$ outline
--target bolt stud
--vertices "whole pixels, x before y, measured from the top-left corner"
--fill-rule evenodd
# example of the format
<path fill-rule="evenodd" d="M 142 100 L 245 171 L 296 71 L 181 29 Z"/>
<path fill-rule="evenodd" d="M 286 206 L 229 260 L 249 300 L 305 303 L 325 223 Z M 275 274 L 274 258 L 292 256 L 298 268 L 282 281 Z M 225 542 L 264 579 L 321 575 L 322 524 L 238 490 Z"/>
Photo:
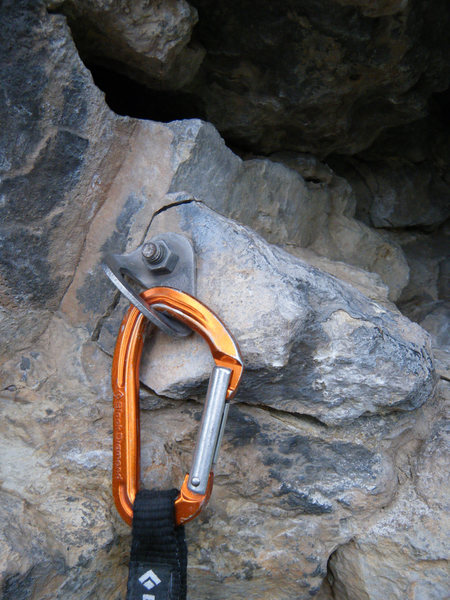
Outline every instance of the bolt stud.
<path fill-rule="evenodd" d="M 165 258 L 166 252 L 164 245 L 151 242 L 149 242 L 143 245 L 142 254 L 145 259 L 151 264 L 157 264 L 161 262 Z"/>

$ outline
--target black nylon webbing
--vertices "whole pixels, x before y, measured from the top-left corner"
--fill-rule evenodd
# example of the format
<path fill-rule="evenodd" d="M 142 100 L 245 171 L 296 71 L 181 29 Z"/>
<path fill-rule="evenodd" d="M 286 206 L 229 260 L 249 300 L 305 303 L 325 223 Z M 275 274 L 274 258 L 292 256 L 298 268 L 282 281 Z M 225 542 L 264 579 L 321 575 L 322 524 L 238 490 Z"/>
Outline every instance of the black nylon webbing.
<path fill-rule="evenodd" d="M 165 491 L 155 491 L 142 489 L 137 494 L 133 508 L 132 543 L 130 557 L 129 574 L 126 600 L 186 600 L 186 584 L 187 550 L 183 525 L 175 527 L 174 516 L 174 501 L 178 494 L 176 489 Z"/>

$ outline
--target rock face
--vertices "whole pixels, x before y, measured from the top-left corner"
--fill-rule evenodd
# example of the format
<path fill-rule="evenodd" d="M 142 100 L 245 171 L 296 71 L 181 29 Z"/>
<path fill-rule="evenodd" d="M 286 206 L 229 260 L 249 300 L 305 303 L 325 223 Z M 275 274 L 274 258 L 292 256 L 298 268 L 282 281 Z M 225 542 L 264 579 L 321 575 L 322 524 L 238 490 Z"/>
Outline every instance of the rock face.
<path fill-rule="evenodd" d="M 436 112 L 435 116 L 422 119 L 408 126 L 394 128 L 382 134 L 371 147 L 356 157 L 349 158 L 333 157 L 330 162 L 337 172 L 349 182 L 357 199 L 355 216 L 369 225 L 379 228 L 420 227 L 429 230 L 434 229 L 445 222 L 450 215 L 450 146 L 445 126 L 445 115 L 447 111 L 445 99 L 431 104 Z"/>
<path fill-rule="evenodd" d="M 421 405 L 433 392 L 433 370 L 427 337 L 422 330 L 397 313 L 381 308 L 335 278 L 312 267 L 274 246 L 270 246 L 251 231 L 195 202 L 179 203 L 183 196 L 172 195 L 165 202 L 173 207 L 159 213 L 152 223 L 150 235 L 171 230 L 187 235 L 199 257 L 197 295 L 230 325 L 238 338 L 246 367 L 246 376 L 242 388 L 247 403 L 267 405 L 287 412 L 311 415 L 328 425 L 353 420 L 361 415 L 413 409 Z M 176 398 L 191 397 L 209 375 L 208 349 L 198 337 L 187 340 L 162 340 L 153 346 L 142 375 L 143 381 L 158 394 Z M 108 331 L 118 331 L 123 308 L 119 305 L 118 316 Z M 180 351 L 189 357 L 182 370 L 177 369 Z M 186 371 L 191 375 L 186 382 Z"/>
<path fill-rule="evenodd" d="M 335 582 L 333 587 L 336 598 L 380 600 L 384 598 L 400 599 L 409 598 L 425 598 L 429 600 L 439 600 L 448 596 L 449 590 L 447 555 L 448 522 L 436 517 L 440 511 L 449 512 L 445 464 L 448 459 L 449 434 L 448 415 L 443 414 L 434 424 L 428 438 L 424 443 L 412 466 L 412 476 L 392 505 L 378 521 L 370 526 L 363 536 L 338 549 L 331 559 L 330 566 Z M 441 391 L 448 401 L 449 388 L 445 381 L 446 388 Z"/>
<path fill-rule="evenodd" d="M 446 90 L 450 75 L 448 56 L 450 50 L 448 36 L 449 16 L 445 0 L 440 0 L 432 6 L 416 0 L 398 1 L 344 1 L 328 0 L 318 9 L 314 1 L 259 2 L 256 8 L 253 2 L 197 0 L 190 3 L 198 12 L 199 20 L 191 39 L 191 46 L 201 47 L 205 55 L 200 66 L 197 53 L 185 45 L 196 16 L 193 8 L 188 9 L 185 2 L 164 2 L 162 8 L 138 4 L 130 11 L 127 2 L 114 3 L 114 8 L 103 2 L 75 2 L 68 0 L 58 3 L 58 9 L 68 14 L 82 56 L 99 64 L 121 69 L 127 64 L 132 77 L 142 80 L 146 63 L 152 61 L 146 75 L 154 78 L 153 89 L 159 90 L 161 84 L 176 89 L 184 82 L 185 102 L 196 107 L 197 113 L 213 123 L 226 138 L 238 146 L 266 153 L 289 149 L 323 155 L 334 153 L 352 154 L 369 146 L 383 129 L 415 120 L 425 115 L 427 102 L 431 93 Z M 184 66 L 184 74 L 173 83 L 164 72 L 172 68 L 175 53 Z M 163 75 L 154 76 L 159 59 Z M 157 52 L 170 55 L 162 61 Z M 173 32 L 179 33 L 177 43 L 173 39 Z M 164 43 L 159 42 L 162 31 Z"/>
<path fill-rule="evenodd" d="M 367 213 L 367 223 L 378 228 L 393 228 L 417 226 L 433 226 L 442 224 L 450 215 L 450 186 L 431 165 L 423 164 L 416 164 L 398 160 L 366 163 L 355 160 L 351 161 L 350 166 L 346 170 L 346 177 L 358 191 L 358 199 L 360 204 L 359 217 L 364 219 Z"/>
<path fill-rule="evenodd" d="M 118 166 L 118 153 L 110 143 L 121 140 L 123 121 L 119 123 L 105 105 L 101 94 L 93 85 L 89 73 L 84 69 L 70 38 L 64 19 L 59 16 L 44 20 L 45 10 L 37 3 L 22 2 L 2 4 L 2 20 L 4 32 L 1 55 L 3 100 L 0 105 L 1 116 L 0 187 L 0 295 L 2 302 L 2 352 L 32 344 L 47 326 L 51 312 L 55 310 L 72 278 L 83 245 L 86 228 L 103 201 L 106 189 Z M 8 42 L 20 35 L 28 41 L 23 47 Z"/>
<path fill-rule="evenodd" d="M 130 531 L 114 510 L 110 484 L 112 451 L 111 350 L 125 305 L 100 269 L 105 252 L 129 252 L 151 236 L 168 229 L 187 235 L 197 252 L 198 297 L 215 309 L 239 340 L 246 364 L 245 379 L 230 413 L 210 504 L 187 528 L 189 548 L 189 598 L 283 600 L 443 599 L 449 592 L 444 570 L 449 551 L 445 526 L 446 466 L 445 407 L 449 357 L 445 326 L 448 294 L 448 265 L 443 203 L 430 231 L 374 229 L 353 179 L 314 156 L 336 148 L 363 147 L 374 134 L 373 115 L 394 98 L 393 109 L 377 119 L 379 128 L 422 111 L 424 97 L 443 83 L 440 33 L 445 17 L 430 39 L 414 43 L 410 27 L 419 35 L 429 7 L 414 2 L 341 0 L 320 11 L 310 2 L 282 14 L 279 6 L 260 4 L 247 40 L 229 20 L 235 5 L 209 5 L 212 24 L 223 14 L 216 55 L 203 40 L 202 6 L 184 3 L 49 2 L 50 15 L 40 2 L 23 0 L 1 4 L 2 126 L 0 134 L 0 331 L 3 341 L 0 358 L 0 591 L 4 600 L 122 599 L 125 595 Z M 239 38 L 250 47 L 270 14 L 282 32 L 288 18 L 294 29 L 285 28 L 286 50 L 311 48 L 301 68 L 323 63 L 323 52 L 330 47 L 330 60 L 321 71 L 327 90 L 345 75 L 350 60 L 366 60 L 360 84 L 352 78 L 347 98 L 333 92 L 345 115 L 360 110 L 351 127 L 329 113 L 316 137 L 312 134 L 316 117 L 306 123 L 300 97 L 287 125 L 278 120 L 279 134 L 272 147 L 284 150 L 271 157 L 253 156 L 244 160 L 229 150 L 213 125 L 198 119 L 162 123 L 119 117 L 110 111 L 77 53 L 61 10 L 67 13 L 74 32 L 80 14 L 85 21 L 85 43 L 110 66 L 112 60 L 152 85 L 189 90 L 216 64 L 217 80 L 207 82 L 209 103 L 232 72 L 232 95 L 222 95 L 233 114 L 230 131 L 242 117 L 242 139 L 256 129 L 263 148 L 279 106 L 274 102 L 274 63 L 267 62 L 267 89 L 262 103 L 255 87 L 259 62 L 232 54 Z M 195 336 L 180 342 L 157 334 L 147 342 L 142 368 L 142 480 L 146 487 L 178 487 L 189 466 L 211 365 L 209 352 Z M 289 106 L 299 81 L 323 117 L 325 109 L 316 76 L 299 73 L 282 105 Z M 272 24 L 256 46 L 264 62 L 264 50 L 280 43 Z M 250 93 L 258 108 L 246 122 L 236 103 L 245 107 Z M 367 111 L 366 86 L 373 78 L 374 112 Z M 414 64 L 416 101 L 412 108 L 408 88 Z M 410 145 L 408 160 L 417 165 L 421 154 Z M 366 54 L 334 54 L 364 45 Z M 305 152 L 289 152 L 291 134 Z M 228 31 L 230 55 L 218 49 Z M 393 301 L 410 317 L 424 325 L 430 334 L 401 314 Z M 277 60 L 288 76 L 293 62 Z M 446 171 L 438 151 L 439 177 Z M 435 363 L 441 379 L 436 393 Z M 305 36 L 288 41 L 301 28 Z M 387 38 L 384 55 L 378 40 Z M 303 125 L 295 134 L 300 113 Z"/>
<path fill-rule="evenodd" d="M 189 83 L 196 73 L 204 57 L 204 49 L 198 44 L 190 43 L 193 30 L 198 20 L 196 9 L 183 0 L 171 0 L 159 3 L 131 2 L 121 1 L 112 3 L 99 0 L 72 1 L 50 0 L 46 6 L 52 11 L 58 11 L 63 7 L 78 43 L 84 49 L 83 56 L 85 60 L 109 64 L 114 63 L 116 69 L 150 86 L 177 89 Z"/>

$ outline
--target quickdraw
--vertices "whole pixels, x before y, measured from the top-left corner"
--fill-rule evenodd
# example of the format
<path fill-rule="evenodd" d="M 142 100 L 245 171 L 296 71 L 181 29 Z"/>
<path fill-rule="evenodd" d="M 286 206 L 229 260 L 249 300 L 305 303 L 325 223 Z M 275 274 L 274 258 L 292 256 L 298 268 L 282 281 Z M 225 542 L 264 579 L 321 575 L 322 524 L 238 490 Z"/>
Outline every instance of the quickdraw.
<path fill-rule="evenodd" d="M 127 590 L 127 600 L 186 600 L 186 586 L 187 551 L 183 525 L 197 516 L 209 500 L 213 486 L 214 470 L 226 422 L 230 400 L 235 394 L 243 372 L 243 364 L 237 343 L 217 316 L 195 297 L 195 256 L 190 242 L 182 235 L 166 232 L 127 255 L 111 255 L 105 258 L 104 270 L 115 285 L 132 303 L 121 324 L 113 359 L 112 378 L 114 411 L 113 415 L 113 494 L 116 507 L 123 520 L 133 526 Z M 209 345 L 215 364 L 211 375 L 191 468 L 185 477 L 180 491 L 172 490 L 161 491 L 140 489 L 139 367 L 144 343 L 144 332 L 149 322 L 171 335 L 183 338 L 193 330 L 202 336 Z M 129 283 L 129 279 L 147 289 L 140 294 Z"/>

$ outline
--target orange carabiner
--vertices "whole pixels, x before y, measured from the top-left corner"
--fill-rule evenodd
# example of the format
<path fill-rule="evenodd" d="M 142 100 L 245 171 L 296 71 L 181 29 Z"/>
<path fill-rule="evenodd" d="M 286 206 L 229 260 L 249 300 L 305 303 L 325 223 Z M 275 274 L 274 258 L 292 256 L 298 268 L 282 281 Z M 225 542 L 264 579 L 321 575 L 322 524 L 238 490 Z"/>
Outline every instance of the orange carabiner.
<path fill-rule="evenodd" d="M 186 474 L 180 493 L 175 502 L 175 521 L 177 525 L 187 522 L 197 516 L 210 497 L 213 481 L 212 467 L 215 462 L 225 423 L 229 400 L 234 396 L 242 375 L 243 365 L 237 344 L 223 324 L 214 313 L 198 300 L 186 293 L 168 287 L 155 287 L 140 294 L 144 301 L 154 309 L 164 311 L 200 334 L 209 344 L 216 366 L 211 377 L 191 472 Z M 140 484 L 139 371 L 144 339 L 144 330 L 147 319 L 136 307 L 130 306 L 122 322 L 113 357 L 112 380 L 114 409 L 113 426 L 113 495 L 118 512 L 129 525 L 132 521 L 133 505 Z"/>

